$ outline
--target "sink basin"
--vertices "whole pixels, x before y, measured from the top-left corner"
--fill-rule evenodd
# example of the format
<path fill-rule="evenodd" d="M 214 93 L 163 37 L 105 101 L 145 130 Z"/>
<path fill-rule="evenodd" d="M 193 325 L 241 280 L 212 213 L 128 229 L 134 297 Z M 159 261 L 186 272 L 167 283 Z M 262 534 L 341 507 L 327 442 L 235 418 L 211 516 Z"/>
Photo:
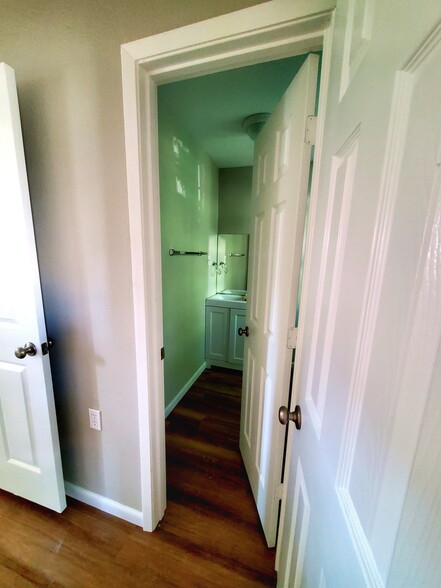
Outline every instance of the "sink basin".
<path fill-rule="evenodd" d="M 214 296 L 210 298 L 215 298 L 220 300 L 233 301 L 241 301 L 243 300 L 243 296 L 236 294 L 231 294 L 219 293 Z"/>
<path fill-rule="evenodd" d="M 226 289 L 222 291 L 221 290 L 220 294 L 231 295 L 235 295 L 246 296 L 248 291 L 244 290 Z"/>
<path fill-rule="evenodd" d="M 218 293 L 206 299 L 206 305 L 213 306 L 220 306 L 232 308 L 246 308 L 246 301 L 243 295 L 235 294 Z"/>

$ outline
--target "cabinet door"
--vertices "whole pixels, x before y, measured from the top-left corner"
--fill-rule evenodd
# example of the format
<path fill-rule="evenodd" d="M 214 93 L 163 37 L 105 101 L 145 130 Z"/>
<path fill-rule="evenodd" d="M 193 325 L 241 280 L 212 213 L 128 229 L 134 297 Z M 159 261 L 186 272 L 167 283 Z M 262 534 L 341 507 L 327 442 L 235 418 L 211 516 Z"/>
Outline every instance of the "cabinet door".
<path fill-rule="evenodd" d="M 245 336 L 238 336 L 238 330 L 240 327 L 244 328 L 246 321 L 246 311 L 242 310 L 231 309 L 230 314 L 230 326 L 229 349 L 229 353 L 228 362 L 235 364 L 243 364 L 244 354 L 244 346 Z"/>
<path fill-rule="evenodd" d="M 228 361 L 228 348 L 229 326 L 229 319 L 230 309 L 228 308 L 213 306 L 206 306 L 206 358 L 222 361 Z"/>

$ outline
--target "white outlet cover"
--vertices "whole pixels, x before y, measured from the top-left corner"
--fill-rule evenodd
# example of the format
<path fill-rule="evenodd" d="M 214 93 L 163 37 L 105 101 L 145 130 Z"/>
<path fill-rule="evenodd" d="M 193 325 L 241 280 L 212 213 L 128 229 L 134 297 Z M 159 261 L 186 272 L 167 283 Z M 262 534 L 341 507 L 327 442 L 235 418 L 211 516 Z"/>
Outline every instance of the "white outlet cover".
<path fill-rule="evenodd" d="M 89 408 L 89 422 L 90 428 L 101 431 L 102 430 L 101 411 L 94 409 Z"/>

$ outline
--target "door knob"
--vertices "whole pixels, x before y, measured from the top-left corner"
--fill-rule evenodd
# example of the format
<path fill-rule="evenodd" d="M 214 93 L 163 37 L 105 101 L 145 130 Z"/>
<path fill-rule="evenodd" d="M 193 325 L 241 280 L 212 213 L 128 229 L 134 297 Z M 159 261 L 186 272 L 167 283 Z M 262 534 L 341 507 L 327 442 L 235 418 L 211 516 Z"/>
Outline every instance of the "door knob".
<path fill-rule="evenodd" d="M 296 405 L 294 411 L 290 412 L 286 406 L 281 406 L 279 409 L 279 422 L 284 425 L 287 425 L 290 420 L 295 423 L 296 429 L 300 430 L 302 425 L 302 417 L 300 405 Z"/>
<path fill-rule="evenodd" d="M 15 356 L 19 359 L 24 359 L 27 355 L 31 356 L 35 356 L 37 352 L 37 348 L 36 347 L 32 342 L 29 342 L 24 345 L 24 347 L 18 347 L 15 351 Z"/>
<path fill-rule="evenodd" d="M 245 326 L 245 328 L 241 328 L 241 326 L 238 330 L 238 335 L 241 336 L 242 336 L 244 333 L 247 338 L 249 335 L 249 330 L 248 326 Z"/>

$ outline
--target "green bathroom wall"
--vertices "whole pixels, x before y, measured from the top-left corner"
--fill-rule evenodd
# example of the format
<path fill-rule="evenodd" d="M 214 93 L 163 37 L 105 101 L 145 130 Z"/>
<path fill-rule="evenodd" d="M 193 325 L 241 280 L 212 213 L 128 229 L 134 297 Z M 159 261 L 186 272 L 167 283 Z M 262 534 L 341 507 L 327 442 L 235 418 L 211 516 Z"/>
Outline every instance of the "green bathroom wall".
<path fill-rule="evenodd" d="M 218 233 L 250 234 L 250 211 L 253 167 L 237 167 L 235 168 L 224 168 L 219 170 L 219 216 Z"/>
<path fill-rule="evenodd" d="M 165 407 L 170 406 L 185 386 L 205 362 L 205 298 L 216 292 L 215 272 L 211 269 L 211 262 L 216 259 L 218 212 L 218 169 L 207 154 L 202 151 L 192 137 L 180 126 L 167 109 L 161 106 L 161 93 L 159 92 L 158 108 L 159 120 L 159 157 L 160 177 L 163 313 L 165 357 L 164 364 L 165 386 Z M 179 250 L 208 252 L 208 256 L 169 256 L 170 247 Z"/>

